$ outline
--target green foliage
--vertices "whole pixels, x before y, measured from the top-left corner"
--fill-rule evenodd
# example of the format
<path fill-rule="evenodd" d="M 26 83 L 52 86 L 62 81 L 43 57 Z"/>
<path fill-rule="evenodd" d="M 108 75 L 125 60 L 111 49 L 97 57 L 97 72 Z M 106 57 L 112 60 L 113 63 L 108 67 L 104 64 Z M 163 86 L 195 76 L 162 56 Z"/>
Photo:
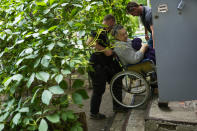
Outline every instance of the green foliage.
<path fill-rule="evenodd" d="M 66 108 L 71 104 L 76 104 L 81 106 L 83 99 L 88 99 L 87 92 L 82 88 L 85 83 L 81 80 L 75 80 L 72 86 L 67 86 L 69 85 L 65 79 L 75 70 L 82 74 L 89 69 L 88 65 L 89 53 L 85 44 L 88 34 L 93 30 L 97 30 L 101 25 L 102 20 L 105 15 L 110 13 L 115 15 L 118 23 L 120 23 L 127 27 L 130 37 L 134 31 L 135 32 L 137 26 L 135 23 L 137 19 L 126 15 L 125 11 L 125 7 L 128 0 L 110 0 L 45 0 L 0 0 L 0 71 L 0 78 L 1 82 L 0 87 L 0 96 L 2 96 L 0 115 L 0 130 L 36 130 L 42 131 L 59 129 L 60 130 L 82 130 L 81 124 L 77 122 L 77 117 L 74 113 Z M 67 123 L 66 125 L 62 123 Z"/>

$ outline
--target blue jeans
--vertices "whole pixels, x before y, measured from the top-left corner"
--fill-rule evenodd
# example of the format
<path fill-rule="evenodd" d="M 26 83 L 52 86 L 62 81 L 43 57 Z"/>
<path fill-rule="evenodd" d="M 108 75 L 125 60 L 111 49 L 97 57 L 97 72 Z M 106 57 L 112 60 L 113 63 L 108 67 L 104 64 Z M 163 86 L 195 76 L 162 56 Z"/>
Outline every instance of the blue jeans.
<path fill-rule="evenodd" d="M 148 45 L 153 48 L 153 42 L 152 35 L 151 33 L 150 38 L 148 41 Z"/>

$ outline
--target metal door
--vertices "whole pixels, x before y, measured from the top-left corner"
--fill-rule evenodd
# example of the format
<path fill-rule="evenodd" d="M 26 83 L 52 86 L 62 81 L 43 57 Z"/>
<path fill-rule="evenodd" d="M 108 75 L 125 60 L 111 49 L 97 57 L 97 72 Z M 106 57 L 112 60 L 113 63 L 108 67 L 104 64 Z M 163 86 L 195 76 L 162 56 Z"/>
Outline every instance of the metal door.
<path fill-rule="evenodd" d="M 175 101 L 190 100 L 197 99 L 197 0 L 152 0 L 153 25 L 154 29 L 155 41 L 156 50 L 157 68 L 158 81 L 159 93 L 159 97 L 161 101 Z"/>

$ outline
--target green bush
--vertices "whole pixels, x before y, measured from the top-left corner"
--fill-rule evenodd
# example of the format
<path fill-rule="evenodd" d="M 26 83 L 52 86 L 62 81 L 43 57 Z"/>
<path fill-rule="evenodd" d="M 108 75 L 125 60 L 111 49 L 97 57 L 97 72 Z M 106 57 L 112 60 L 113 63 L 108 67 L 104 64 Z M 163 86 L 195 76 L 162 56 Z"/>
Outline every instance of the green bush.
<path fill-rule="evenodd" d="M 84 74 L 88 69 L 89 48 L 84 44 L 91 30 L 96 30 L 102 25 L 100 24 L 104 15 L 110 13 L 115 15 L 119 23 L 121 23 L 127 27 L 131 36 L 137 26 L 134 22 L 136 19 L 131 17 L 127 17 L 125 13 L 125 6 L 127 1 L 122 0 L 118 1 L 100 0 L 0 0 L 0 66 L 1 64 L 0 75 L 1 84 L 0 87 L 1 104 L 0 117 L 0 130 L 18 130 L 22 131 L 31 130 L 37 130 L 41 131 L 52 130 L 65 130 L 78 131 L 82 130 L 81 125 L 77 120 L 77 117 L 72 110 L 68 110 L 69 104 L 76 104 L 82 106 L 82 99 L 88 99 L 88 95 L 83 87 L 83 80 L 75 80 L 71 87 L 66 79 L 74 70 L 80 73 Z"/>

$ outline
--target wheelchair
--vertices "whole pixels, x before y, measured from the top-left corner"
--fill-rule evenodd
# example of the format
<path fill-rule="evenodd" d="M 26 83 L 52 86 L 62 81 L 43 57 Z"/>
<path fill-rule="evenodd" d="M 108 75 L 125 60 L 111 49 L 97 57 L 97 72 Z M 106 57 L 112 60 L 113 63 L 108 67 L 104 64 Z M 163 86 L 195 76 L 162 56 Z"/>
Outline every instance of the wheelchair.
<path fill-rule="evenodd" d="M 120 72 L 115 75 L 112 79 L 110 83 L 110 91 L 113 99 L 118 103 L 124 107 L 129 108 L 136 108 L 145 104 L 148 100 L 151 94 L 151 86 L 149 85 L 153 85 L 157 84 L 156 75 L 156 67 L 153 61 L 148 59 L 145 59 L 140 62 L 136 64 L 128 65 L 123 65 L 119 59 L 117 59 L 122 67 L 123 69 L 124 70 Z M 116 81 L 121 81 L 122 83 L 122 87 L 121 85 L 122 91 L 122 96 L 121 94 L 122 99 L 120 101 L 120 96 L 118 97 L 116 96 L 113 88 L 115 88 L 114 85 L 115 83 L 116 85 Z"/>

